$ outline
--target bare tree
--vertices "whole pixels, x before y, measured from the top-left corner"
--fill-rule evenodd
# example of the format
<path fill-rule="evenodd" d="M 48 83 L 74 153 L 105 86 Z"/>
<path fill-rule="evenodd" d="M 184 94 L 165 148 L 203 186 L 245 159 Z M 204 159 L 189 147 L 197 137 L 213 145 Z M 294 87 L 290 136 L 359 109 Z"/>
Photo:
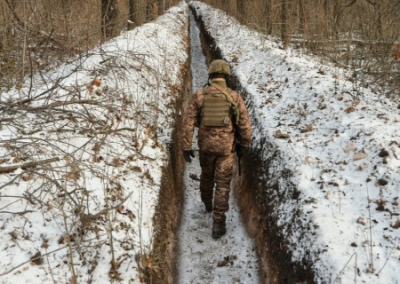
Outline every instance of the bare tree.
<path fill-rule="evenodd" d="M 273 10 L 272 8 L 273 4 L 273 0 L 267 0 L 265 4 L 266 16 L 266 26 L 267 34 L 271 35 L 273 30 L 272 20 Z"/>
<path fill-rule="evenodd" d="M 288 14 L 288 0 L 282 0 L 281 5 L 281 37 L 283 42 L 284 48 L 287 48 L 290 43 L 289 29 Z"/>
<path fill-rule="evenodd" d="M 300 33 L 304 34 L 307 28 L 306 26 L 307 22 L 306 12 L 307 0 L 299 0 L 299 29 Z"/>
<path fill-rule="evenodd" d="M 128 5 L 129 3 L 129 11 L 128 20 L 129 18 L 128 25 L 128 30 L 132 30 L 135 26 L 135 22 L 137 22 L 136 16 L 137 10 L 136 11 L 137 6 L 135 4 L 136 1 L 134 0 L 129 0 Z"/>
<path fill-rule="evenodd" d="M 142 24 L 146 21 L 147 17 L 147 10 L 146 12 L 147 6 L 147 0 L 129 0 L 129 18 L 130 22 L 128 26 L 128 29 L 133 29 L 133 28 Z"/>
<path fill-rule="evenodd" d="M 117 4 L 117 0 L 102 0 L 101 5 L 101 15 L 102 23 L 101 28 L 102 32 L 103 40 L 106 40 L 111 38 L 115 36 L 116 32 L 116 21 L 118 14 Z"/>

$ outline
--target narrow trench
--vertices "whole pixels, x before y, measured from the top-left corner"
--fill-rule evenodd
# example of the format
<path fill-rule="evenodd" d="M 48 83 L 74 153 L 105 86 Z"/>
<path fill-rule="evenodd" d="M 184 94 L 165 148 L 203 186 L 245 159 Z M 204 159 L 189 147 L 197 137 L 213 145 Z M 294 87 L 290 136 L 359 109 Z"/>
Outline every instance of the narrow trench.
<path fill-rule="evenodd" d="M 200 198 L 199 181 L 201 171 L 198 158 L 198 150 L 192 164 L 187 164 L 184 174 L 184 203 L 181 220 L 181 224 L 178 233 L 177 278 L 176 283 L 180 284 L 229 283 L 244 283 L 248 284 L 259 283 L 259 261 L 254 248 L 254 242 L 247 234 L 240 216 L 239 207 L 232 192 L 230 198 L 230 208 L 227 214 L 227 234 L 218 240 L 214 240 L 211 236 L 212 220 L 212 214 L 206 212 Z M 206 58 L 203 53 L 200 32 L 192 12 L 190 18 L 191 60 L 192 86 L 192 92 L 204 86 L 208 79 Z M 198 149 L 196 136 L 196 132 L 192 149 Z"/>
<path fill-rule="evenodd" d="M 274 155 L 263 161 L 263 150 L 272 148 L 272 144 L 264 137 L 250 149 L 242 161 L 242 177 L 235 176 L 233 183 L 235 200 L 233 212 L 241 210 L 241 222 L 237 225 L 241 227 L 246 226 L 247 231 L 254 240 L 254 248 L 259 258 L 257 269 L 259 283 L 271 284 L 304 283 L 315 283 L 311 263 L 306 259 L 293 263 L 291 253 L 287 246 L 288 240 L 283 237 L 276 213 L 276 205 L 271 196 L 276 192 L 277 183 L 271 183 L 270 176 L 276 174 L 270 170 L 272 164 L 280 159 Z M 204 28 L 201 16 L 197 12 L 195 8 L 191 6 L 191 11 L 194 15 L 195 21 L 191 19 L 192 26 L 198 24 L 200 32 L 201 42 L 208 61 L 222 57 L 221 51 L 210 34 Z M 247 100 L 249 94 L 241 85 L 233 70 L 232 75 L 228 81 L 228 86 L 240 92 L 250 111 L 253 107 L 251 100 Z M 297 194 L 296 186 L 287 180 L 290 193 Z M 239 216 L 229 215 L 231 222 L 237 222 Z M 257 127 L 257 117 L 252 118 L 253 127 Z M 201 283 L 236 283 L 234 282 L 208 282 Z M 234 249 L 240 251 L 244 246 Z M 256 283 L 250 281 L 242 283 Z M 192 35 L 192 39 L 198 32 Z"/>

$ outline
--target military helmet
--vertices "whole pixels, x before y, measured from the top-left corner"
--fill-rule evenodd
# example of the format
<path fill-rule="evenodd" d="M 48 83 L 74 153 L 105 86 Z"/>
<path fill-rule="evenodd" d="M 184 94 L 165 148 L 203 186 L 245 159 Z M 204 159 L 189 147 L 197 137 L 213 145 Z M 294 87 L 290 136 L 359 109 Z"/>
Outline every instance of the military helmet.
<path fill-rule="evenodd" d="M 231 72 L 229 64 L 224 60 L 219 59 L 211 62 L 210 66 L 209 64 L 208 74 L 210 75 L 214 73 L 219 73 L 224 74 L 230 76 L 231 74 Z"/>

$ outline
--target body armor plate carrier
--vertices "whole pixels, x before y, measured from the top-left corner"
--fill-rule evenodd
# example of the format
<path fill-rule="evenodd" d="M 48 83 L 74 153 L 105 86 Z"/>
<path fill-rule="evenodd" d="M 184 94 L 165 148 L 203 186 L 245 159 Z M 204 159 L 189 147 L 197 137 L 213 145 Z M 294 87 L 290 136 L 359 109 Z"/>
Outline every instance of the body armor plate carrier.
<path fill-rule="evenodd" d="M 225 127 L 231 125 L 231 103 L 227 99 L 225 95 L 221 93 L 207 93 L 207 88 L 203 89 L 204 101 L 204 105 L 202 109 L 201 120 L 201 125 L 211 127 Z"/>

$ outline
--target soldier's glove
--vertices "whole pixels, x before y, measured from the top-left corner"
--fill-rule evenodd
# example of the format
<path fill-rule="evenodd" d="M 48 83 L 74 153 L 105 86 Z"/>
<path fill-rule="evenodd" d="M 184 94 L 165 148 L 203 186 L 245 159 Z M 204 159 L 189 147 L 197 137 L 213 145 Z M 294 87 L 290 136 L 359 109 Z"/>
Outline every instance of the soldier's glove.
<path fill-rule="evenodd" d="M 186 162 L 191 163 L 191 157 L 194 158 L 195 156 L 194 151 L 192 150 L 184 150 L 183 153 L 184 158 Z"/>

